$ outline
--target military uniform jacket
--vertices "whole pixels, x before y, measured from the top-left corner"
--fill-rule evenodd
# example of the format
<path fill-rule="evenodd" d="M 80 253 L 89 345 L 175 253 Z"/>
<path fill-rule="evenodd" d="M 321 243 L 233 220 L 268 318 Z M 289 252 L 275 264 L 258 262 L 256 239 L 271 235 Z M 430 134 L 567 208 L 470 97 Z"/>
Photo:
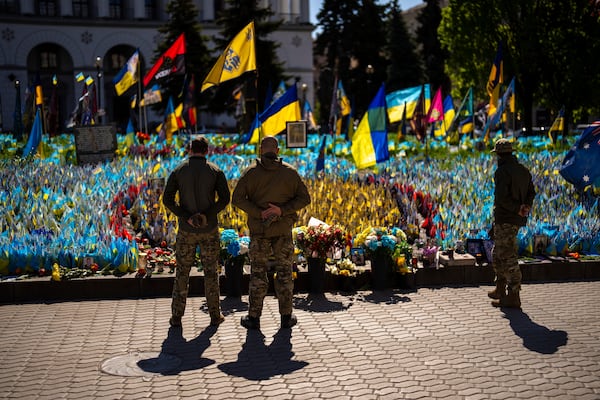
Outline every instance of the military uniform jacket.
<path fill-rule="evenodd" d="M 191 156 L 181 164 L 169 175 L 163 196 L 163 204 L 178 217 L 179 229 L 189 232 L 200 233 L 212 232 L 217 226 L 217 214 L 225 208 L 230 202 L 230 193 L 225 175 L 220 168 L 202 156 Z M 188 224 L 187 220 L 196 213 L 203 213 L 207 219 L 207 226 L 200 228 L 196 228 Z M 177 191 L 179 195 L 179 202 L 175 201 Z M 214 197 L 216 192 L 218 200 Z"/>
<path fill-rule="evenodd" d="M 244 211 L 248 214 L 248 225 L 251 235 L 256 236 L 273 237 L 291 233 L 292 228 L 298 219 L 297 211 L 310 204 L 310 196 L 306 187 L 300 176 L 292 166 L 278 158 L 274 160 L 264 157 L 258 160 L 243 173 L 238 182 L 232 196 L 232 204 Z M 282 216 L 269 224 L 262 223 L 261 212 L 269 207 L 269 202 L 281 208 Z"/>
<path fill-rule="evenodd" d="M 519 226 L 525 226 L 527 222 L 527 217 L 521 217 L 519 214 L 520 205 L 525 204 L 531 206 L 536 193 L 533 184 L 531 175 L 527 168 L 518 162 L 516 158 L 512 155 L 498 158 L 498 166 L 494 175 L 495 185 L 494 210 L 494 222 L 497 224 L 507 223 Z"/>

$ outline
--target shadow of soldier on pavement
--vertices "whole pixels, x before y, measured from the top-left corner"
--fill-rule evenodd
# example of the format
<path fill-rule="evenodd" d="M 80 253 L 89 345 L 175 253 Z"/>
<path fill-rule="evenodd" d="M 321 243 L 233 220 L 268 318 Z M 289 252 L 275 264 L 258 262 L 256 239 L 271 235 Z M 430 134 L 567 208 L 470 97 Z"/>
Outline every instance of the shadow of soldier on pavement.
<path fill-rule="evenodd" d="M 195 338 L 189 341 L 183 337 L 181 328 L 170 327 L 167 337 L 163 342 L 159 356 L 155 358 L 147 359 L 138 361 L 138 367 L 145 371 L 165 375 L 176 375 L 183 371 L 196 370 L 206 367 L 215 363 L 214 360 L 202 357 L 203 352 L 210 346 L 210 338 L 216 333 L 217 327 L 212 326 L 208 326 Z M 174 355 L 182 361 L 176 365 L 166 365 L 162 360 L 172 360 Z"/>
<path fill-rule="evenodd" d="M 323 294 L 316 294 L 310 293 L 305 296 L 295 296 L 293 301 L 294 305 L 294 308 L 313 312 L 335 312 L 348 310 L 352 304 L 352 302 L 346 303 L 335 301 L 331 301 Z"/>
<path fill-rule="evenodd" d="M 302 361 L 291 360 L 295 353 L 292 350 L 291 337 L 292 329 L 280 329 L 274 336 L 272 343 L 268 346 L 265 345 L 265 336 L 258 330 L 248 330 L 245 343 L 244 343 L 236 361 L 222 364 L 218 366 L 220 370 L 229 375 L 241 377 L 251 380 L 266 380 L 275 376 L 291 373 L 305 367 L 309 363 Z"/>
<path fill-rule="evenodd" d="M 524 347 L 530 350 L 543 354 L 552 354 L 558 351 L 558 348 L 567 344 L 568 340 L 568 336 L 567 332 L 560 330 L 551 330 L 546 327 L 536 323 L 525 313 L 519 309 L 501 308 L 505 314 L 504 317 L 508 319 L 515 334 L 522 338 Z"/>

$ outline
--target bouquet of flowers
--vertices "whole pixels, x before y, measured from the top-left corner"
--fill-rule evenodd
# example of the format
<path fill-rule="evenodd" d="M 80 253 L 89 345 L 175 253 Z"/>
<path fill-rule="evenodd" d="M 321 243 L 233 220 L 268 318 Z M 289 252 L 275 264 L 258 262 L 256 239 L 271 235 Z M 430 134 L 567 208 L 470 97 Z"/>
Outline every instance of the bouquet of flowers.
<path fill-rule="evenodd" d="M 424 264 L 425 265 L 429 266 L 434 264 L 439 248 L 433 241 L 428 241 L 428 242 L 422 250 L 422 260 Z"/>
<path fill-rule="evenodd" d="M 336 262 L 335 266 L 331 266 L 331 273 L 335 275 L 346 276 L 356 276 L 356 266 L 350 259 L 344 258 Z"/>
<path fill-rule="evenodd" d="M 393 260 L 397 271 L 403 274 L 410 273 L 414 272 L 411 267 L 410 262 L 412 258 L 412 246 L 406 241 L 402 241 L 397 244 L 392 255 Z"/>
<path fill-rule="evenodd" d="M 354 247 L 363 247 L 366 251 L 367 255 L 371 258 L 379 256 L 392 256 L 398 244 L 406 241 L 406 235 L 400 228 L 394 227 L 390 228 L 382 227 L 369 227 L 355 237 L 354 242 Z"/>
<path fill-rule="evenodd" d="M 323 258 L 327 258 L 328 253 L 340 248 L 344 248 L 348 245 L 350 241 L 348 236 L 340 226 L 334 225 L 319 224 L 312 226 L 302 226 L 293 229 L 293 237 L 295 245 L 303 252 L 306 257 Z"/>
<path fill-rule="evenodd" d="M 224 263 L 229 260 L 240 259 L 245 259 L 249 249 L 250 239 L 248 236 L 244 236 L 240 237 L 234 229 L 225 229 L 221 231 L 220 240 L 221 248 L 220 255 Z"/>

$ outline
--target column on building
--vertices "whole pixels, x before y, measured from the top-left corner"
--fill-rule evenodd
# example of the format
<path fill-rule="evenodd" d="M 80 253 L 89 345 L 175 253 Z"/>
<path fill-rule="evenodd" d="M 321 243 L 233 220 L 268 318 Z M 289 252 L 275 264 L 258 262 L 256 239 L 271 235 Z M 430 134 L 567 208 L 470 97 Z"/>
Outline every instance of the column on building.
<path fill-rule="evenodd" d="M 292 22 L 297 23 L 301 22 L 301 11 L 300 0 L 291 0 L 291 10 Z"/>
<path fill-rule="evenodd" d="M 109 13 L 109 2 L 107 1 L 97 1 L 98 15 L 99 18 L 108 18 L 110 14 Z"/>
<path fill-rule="evenodd" d="M 24 15 L 31 15 L 35 14 L 35 1 L 33 0 L 21 0 L 20 3 L 21 14 Z"/>
<path fill-rule="evenodd" d="M 145 7 L 145 0 L 134 0 L 133 4 L 134 10 L 134 19 L 144 19 L 146 18 Z"/>
<path fill-rule="evenodd" d="M 310 13 L 309 6 L 310 8 L 309 1 L 310 0 L 297 0 L 300 4 L 300 18 L 299 22 L 303 23 L 307 23 L 310 22 Z M 317 12 L 320 10 L 313 10 Z"/>
<path fill-rule="evenodd" d="M 285 22 L 290 22 L 290 12 L 291 14 L 290 5 L 290 0 L 280 0 L 279 5 L 279 12 L 281 19 Z"/>
<path fill-rule="evenodd" d="M 61 16 L 66 17 L 72 17 L 73 13 L 72 0 L 60 0 L 60 12 Z"/>

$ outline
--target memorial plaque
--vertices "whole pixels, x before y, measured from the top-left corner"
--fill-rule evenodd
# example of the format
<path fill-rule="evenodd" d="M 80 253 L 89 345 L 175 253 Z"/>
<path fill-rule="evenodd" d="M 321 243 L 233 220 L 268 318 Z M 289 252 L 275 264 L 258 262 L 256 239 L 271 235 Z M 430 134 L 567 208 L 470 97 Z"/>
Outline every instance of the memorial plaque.
<path fill-rule="evenodd" d="M 95 163 L 102 162 L 106 160 L 113 160 L 117 146 L 116 130 L 114 125 L 98 125 L 96 126 L 83 126 L 74 128 L 77 159 L 78 164 Z"/>

